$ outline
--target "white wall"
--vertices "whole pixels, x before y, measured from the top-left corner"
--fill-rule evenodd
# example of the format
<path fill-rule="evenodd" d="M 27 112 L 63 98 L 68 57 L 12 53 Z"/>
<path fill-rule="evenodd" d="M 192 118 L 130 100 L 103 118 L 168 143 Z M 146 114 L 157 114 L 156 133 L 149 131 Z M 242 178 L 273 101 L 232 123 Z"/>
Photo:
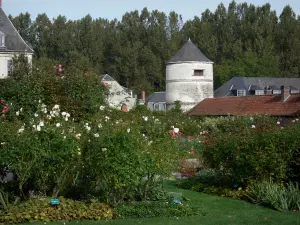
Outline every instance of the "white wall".
<path fill-rule="evenodd" d="M 182 106 L 182 111 L 187 111 L 193 107 L 198 103 L 204 99 L 213 97 L 213 63 L 197 62 L 185 62 L 181 63 L 168 64 L 166 70 L 166 101 L 168 110 L 174 107 L 174 101 L 180 101 Z M 194 76 L 194 70 L 204 70 L 203 76 Z"/>
<path fill-rule="evenodd" d="M 110 106 L 117 109 L 121 109 L 122 104 L 125 103 L 127 106 L 129 111 L 130 110 L 136 105 L 136 98 L 134 98 L 131 94 L 126 92 L 125 90 L 118 82 L 114 81 L 102 81 L 103 83 L 107 83 L 108 85 L 109 93 L 108 102 Z"/>
<path fill-rule="evenodd" d="M 18 53 L 11 53 L 1 52 L 0 55 L 0 79 L 3 79 L 7 77 L 8 75 L 8 61 L 13 59 L 14 56 L 18 56 Z M 26 57 L 27 55 L 29 65 L 32 66 L 32 59 L 33 55 L 31 52 L 30 54 L 26 54 Z"/>

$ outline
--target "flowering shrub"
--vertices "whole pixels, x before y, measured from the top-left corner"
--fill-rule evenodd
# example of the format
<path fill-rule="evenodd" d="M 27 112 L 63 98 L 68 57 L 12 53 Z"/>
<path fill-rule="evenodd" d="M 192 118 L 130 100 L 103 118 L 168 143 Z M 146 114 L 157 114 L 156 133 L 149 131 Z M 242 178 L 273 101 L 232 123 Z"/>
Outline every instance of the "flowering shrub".
<path fill-rule="evenodd" d="M 300 130 L 299 122 L 283 128 L 277 122 L 270 118 L 266 117 L 258 117 L 254 118 L 250 118 L 237 118 L 233 121 L 229 122 L 226 127 L 221 128 L 227 132 L 218 132 L 218 135 L 212 134 L 206 135 L 204 140 L 203 153 L 204 160 L 210 167 L 214 168 L 223 173 L 231 176 L 233 184 L 236 183 L 242 185 L 247 183 L 254 179 L 258 179 L 271 176 L 276 181 L 287 179 L 288 173 L 288 167 L 292 154 L 298 147 L 300 143 L 297 137 Z M 238 124 L 244 124 L 239 127 Z"/>
<path fill-rule="evenodd" d="M 136 118 L 131 120 L 108 116 L 111 111 L 103 106 L 99 107 L 99 115 L 93 117 L 92 121 L 82 121 L 78 122 L 73 119 L 71 113 L 62 111 L 60 105 L 54 105 L 50 107 L 39 101 L 36 107 L 38 111 L 32 112 L 32 117 L 24 120 L 25 109 L 21 108 L 15 112 L 13 120 L 3 120 L 0 126 L 3 142 L 0 154 L 0 164 L 8 166 L 9 170 L 17 176 L 15 194 L 24 198 L 29 197 L 32 192 L 55 197 L 62 195 L 77 198 L 84 198 L 94 196 L 104 201 L 114 205 L 129 199 L 140 200 L 150 199 L 155 193 L 156 187 L 162 179 L 178 169 L 183 152 L 179 149 L 179 140 L 171 138 L 168 132 L 160 130 L 161 126 L 155 117 L 128 114 L 128 116 Z"/>
<path fill-rule="evenodd" d="M 1 150 L 1 164 L 8 165 L 10 170 L 18 177 L 18 187 L 21 196 L 25 196 L 24 189 L 24 185 L 28 185 L 29 181 L 34 184 L 35 188 L 45 194 L 56 196 L 65 186 L 65 182 L 71 182 L 72 172 L 77 161 L 77 150 L 80 145 L 76 141 L 74 131 L 69 130 L 70 124 L 66 121 L 68 117 L 64 117 L 60 115 L 60 110 L 58 105 L 54 106 L 48 115 L 43 104 L 41 110 L 35 113 L 35 115 L 27 124 L 20 121 L 11 122 L 5 121 L 1 123 L 1 130 L 4 129 L 10 132 L 2 136 L 4 143 Z"/>
<path fill-rule="evenodd" d="M 101 85 L 97 76 L 92 74 L 88 76 L 83 76 L 83 74 L 79 72 L 70 73 L 65 70 L 63 75 L 64 79 L 55 79 L 59 76 L 55 73 L 48 73 L 42 69 L 38 70 L 33 69 L 33 73 L 26 76 L 21 77 L 16 80 L 13 78 L 0 80 L 1 87 L 0 94 L 3 98 L 3 99 L 13 103 L 13 107 L 16 111 L 21 108 L 25 109 L 22 117 L 30 119 L 37 110 L 37 104 L 40 100 L 49 105 L 53 105 L 57 104 L 61 106 L 63 111 L 70 113 L 76 120 L 89 117 L 98 111 L 100 105 L 105 105 L 106 88 Z"/>

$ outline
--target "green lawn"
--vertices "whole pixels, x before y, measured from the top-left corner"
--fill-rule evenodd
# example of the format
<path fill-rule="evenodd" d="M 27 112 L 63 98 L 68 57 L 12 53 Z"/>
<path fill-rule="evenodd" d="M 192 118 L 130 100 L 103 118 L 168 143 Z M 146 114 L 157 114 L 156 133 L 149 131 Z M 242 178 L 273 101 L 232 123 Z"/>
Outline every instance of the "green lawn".
<path fill-rule="evenodd" d="M 300 212 L 293 212 L 283 213 L 259 206 L 251 204 L 247 202 L 238 200 L 213 196 L 176 188 L 173 183 L 169 183 L 166 188 L 172 191 L 181 192 L 184 196 L 190 199 L 189 203 L 201 207 L 206 214 L 205 216 L 198 216 L 179 218 L 159 218 L 145 219 L 123 220 L 114 220 L 106 222 L 96 222 L 92 221 L 74 222 L 66 223 L 66 225 L 139 225 L 137 224 L 149 225 L 224 225 L 228 224 L 233 225 L 258 225 L 262 224 L 277 225 L 300 225 Z M 51 225 L 63 225 L 63 222 L 57 222 L 55 223 L 51 223 Z M 44 223 L 40 223 L 40 225 L 44 225 Z"/>

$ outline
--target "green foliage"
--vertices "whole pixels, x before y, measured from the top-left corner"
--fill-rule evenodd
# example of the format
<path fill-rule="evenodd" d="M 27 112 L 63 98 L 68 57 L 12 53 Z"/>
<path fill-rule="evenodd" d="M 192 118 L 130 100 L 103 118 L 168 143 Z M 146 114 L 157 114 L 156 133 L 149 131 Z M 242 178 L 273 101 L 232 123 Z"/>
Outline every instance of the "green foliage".
<path fill-rule="evenodd" d="M 124 121 L 118 121 L 112 128 L 103 124 L 104 128 L 100 130 L 101 134 L 100 138 L 95 138 L 92 134 L 87 139 L 82 153 L 84 158 L 82 162 L 84 166 L 83 183 L 85 185 L 89 183 L 90 187 L 94 187 L 96 192 L 103 197 L 103 200 L 111 204 L 115 205 L 127 199 L 139 199 L 146 200 L 155 196 L 155 189 L 162 179 L 178 168 L 181 153 L 177 141 L 171 139 L 167 132 L 156 133 L 160 128 L 154 124 L 154 120 L 149 118 L 149 121 L 144 121 L 143 117 L 135 119 L 135 124 Z M 100 129 L 95 127 L 91 129 Z"/>
<path fill-rule="evenodd" d="M 18 55 L 20 56 L 14 56 L 13 61 L 13 71 L 11 75 L 10 76 L 15 80 L 20 80 L 29 75 L 31 70 L 31 65 L 28 64 L 28 60 L 27 57 L 23 54 Z"/>
<path fill-rule="evenodd" d="M 72 119 L 69 113 L 62 111 L 59 105 L 55 105 L 51 108 L 42 103 L 35 102 L 36 110 L 31 117 L 26 115 L 25 109 L 15 111 L 11 108 L 12 120 L 4 119 L 0 125 L 1 143 L 0 164 L 9 165 L 9 171 L 17 175 L 11 195 L 26 199 L 31 196 L 32 192 L 38 195 L 55 197 L 61 195 L 79 199 L 88 199 L 93 196 L 112 205 L 116 205 L 129 200 L 156 200 L 163 198 L 162 182 L 165 177 L 169 177 L 172 172 L 178 170 L 184 153 L 180 148 L 179 139 L 172 139 L 168 128 L 158 123 L 156 117 L 150 116 L 152 112 L 142 111 L 134 111 L 126 114 L 109 109 L 101 110 L 95 115 L 91 116 L 91 122 L 78 122 Z M 6 191 L 10 190 L 9 184 L 1 184 Z M 111 118 L 106 115 L 112 114 Z"/>
<path fill-rule="evenodd" d="M 298 184 L 289 183 L 284 186 L 276 183 L 271 179 L 267 180 L 259 181 L 252 182 L 247 189 L 247 195 L 248 199 L 254 203 L 259 204 L 265 205 L 280 211 L 296 210 L 300 210 L 300 190 Z"/>
<path fill-rule="evenodd" d="M 53 105 L 57 104 L 62 106 L 62 110 L 69 112 L 76 119 L 88 117 L 99 110 L 99 105 L 105 105 L 106 88 L 100 83 L 99 77 L 92 73 L 84 75 L 84 71 L 78 71 L 74 72 L 70 71 L 64 71 L 60 76 L 56 69 L 51 64 L 47 66 L 52 69 L 49 70 L 33 68 L 33 72 L 25 76 L 24 72 L 17 70 L 11 78 L 1 81 L 5 89 L 1 89 L 0 94 L 4 99 L 9 99 L 16 111 L 23 108 L 27 118 L 32 116 L 37 111 L 37 102 L 42 101 L 49 105 Z"/>
<path fill-rule="evenodd" d="M 228 177 L 212 169 L 203 169 L 199 171 L 195 177 L 191 177 L 187 179 L 179 181 L 176 185 L 181 188 L 190 190 L 218 196 L 228 197 L 240 199 L 244 199 L 245 197 L 245 193 L 240 186 L 233 189 L 234 188 L 231 184 L 231 180 L 227 180 L 231 178 L 229 177 Z"/>
<path fill-rule="evenodd" d="M 223 174 L 226 174 L 232 177 L 232 185 L 237 184 L 241 185 L 246 184 L 253 179 L 267 177 L 271 175 L 275 181 L 279 181 L 288 178 L 288 167 L 293 153 L 298 147 L 299 143 L 299 139 L 295 138 L 299 132 L 299 122 L 292 125 L 282 128 L 274 120 L 262 117 L 255 118 L 236 118 L 226 124 L 226 127 L 222 128 L 225 132 L 207 135 L 204 140 L 203 154 L 204 160 L 210 167 L 214 168 Z"/>
<path fill-rule="evenodd" d="M 70 183 L 74 174 L 73 170 L 76 166 L 78 161 L 77 157 L 77 148 L 79 148 L 79 144 L 72 133 L 65 133 L 64 129 L 60 124 L 67 126 L 71 124 L 66 121 L 62 121 L 58 118 L 47 121 L 46 116 L 43 112 L 37 112 L 35 117 L 27 124 L 17 121 L 13 122 L 5 121 L 1 123 L 0 127 L 6 131 L 2 137 L 5 143 L 1 148 L 1 158 L 0 163 L 3 165 L 9 165 L 9 170 L 15 174 L 18 178 L 18 188 L 20 192 L 20 196 L 24 198 L 27 194 L 23 192 L 24 185 L 32 184 L 40 191 L 45 194 L 56 196 L 67 185 L 64 183 Z M 57 113 L 60 114 L 59 110 Z"/>
<path fill-rule="evenodd" d="M 87 203 L 79 202 L 69 199 L 59 198 L 61 203 L 57 206 L 50 206 L 50 199 L 32 199 L 15 206 L 11 206 L 3 210 L 0 210 L 0 223 L 5 224 L 13 224 L 29 222 L 40 222 L 61 221 L 84 220 L 107 220 L 112 219 L 113 215 L 112 209 L 108 206 L 102 203 L 95 202 Z"/>
<path fill-rule="evenodd" d="M 117 218 L 129 219 L 140 218 L 164 217 L 177 217 L 192 216 L 196 215 L 203 214 L 202 210 L 196 207 L 191 207 L 185 202 L 183 202 L 183 205 L 177 205 L 172 202 L 158 201 L 153 202 L 134 202 L 126 204 L 120 205 L 115 209 L 116 214 Z"/>
<path fill-rule="evenodd" d="M 26 41 L 32 44 L 37 59 L 48 58 L 64 65 L 78 68 L 82 70 L 92 70 L 100 74 L 109 73 L 124 86 L 135 90 L 139 92 L 144 90 L 148 93 L 165 90 L 165 64 L 180 48 L 190 37 L 206 56 L 215 62 L 215 89 L 234 76 L 263 76 L 272 77 L 276 76 L 293 77 L 299 77 L 300 22 L 293 10 L 290 6 L 285 7 L 280 15 L 276 13 L 268 3 L 260 6 L 232 1 L 227 7 L 220 3 L 214 11 L 206 10 L 200 12 L 191 20 L 184 21 L 181 15 L 171 11 L 167 16 L 164 12 L 156 10 L 149 11 L 146 7 L 140 12 L 136 10 L 124 13 L 122 20 L 100 18 L 94 19 L 89 15 L 77 20 L 69 20 L 64 16 L 58 16 L 52 20 L 45 14 L 39 14 L 33 21 L 27 12 L 11 18 L 14 25 Z"/>

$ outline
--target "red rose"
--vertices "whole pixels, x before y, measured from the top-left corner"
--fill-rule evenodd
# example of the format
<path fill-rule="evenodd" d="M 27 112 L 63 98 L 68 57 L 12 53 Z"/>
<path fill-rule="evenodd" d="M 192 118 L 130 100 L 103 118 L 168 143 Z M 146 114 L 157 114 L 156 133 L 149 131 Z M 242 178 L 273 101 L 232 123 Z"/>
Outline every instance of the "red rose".
<path fill-rule="evenodd" d="M 4 113 L 8 111 L 9 109 L 9 107 L 7 105 L 3 107 L 2 113 Z"/>
<path fill-rule="evenodd" d="M 2 99 L 1 98 L 0 103 L 4 103 L 4 99 Z"/>

